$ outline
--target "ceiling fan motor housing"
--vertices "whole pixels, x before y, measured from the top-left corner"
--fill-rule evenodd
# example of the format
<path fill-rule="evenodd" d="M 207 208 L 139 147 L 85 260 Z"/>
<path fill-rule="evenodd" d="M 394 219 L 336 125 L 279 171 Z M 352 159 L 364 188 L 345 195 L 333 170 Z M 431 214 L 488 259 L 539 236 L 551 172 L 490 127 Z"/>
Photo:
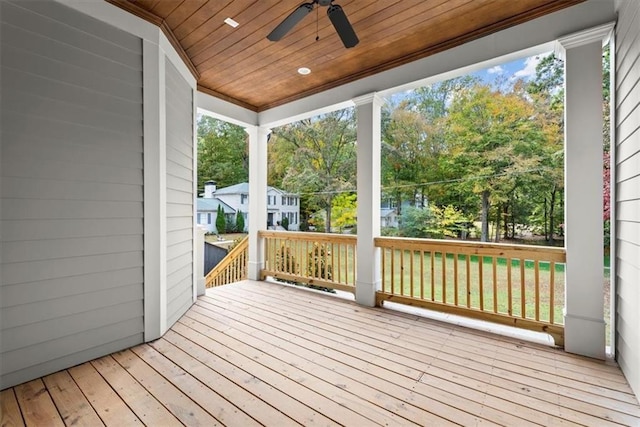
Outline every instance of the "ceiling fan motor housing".
<path fill-rule="evenodd" d="M 333 0 L 317 0 L 317 3 L 321 6 L 325 6 L 325 7 L 330 5 L 331 4 Z"/>

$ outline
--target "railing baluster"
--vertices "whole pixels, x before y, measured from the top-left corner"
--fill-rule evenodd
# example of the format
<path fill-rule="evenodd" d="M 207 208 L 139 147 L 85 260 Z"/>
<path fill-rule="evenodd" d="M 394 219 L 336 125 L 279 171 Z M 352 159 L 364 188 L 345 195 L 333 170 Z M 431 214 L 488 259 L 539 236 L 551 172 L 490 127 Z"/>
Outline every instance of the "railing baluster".
<path fill-rule="evenodd" d="M 467 305 L 467 308 L 470 308 L 471 302 L 471 286 L 470 271 L 471 273 L 470 264 L 470 259 L 471 255 L 469 254 L 465 254 L 466 266 L 466 289 L 467 297 L 466 301 Z"/>
<path fill-rule="evenodd" d="M 519 263 L 520 261 L 520 273 L 521 295 L 521 317 L 526 319 L 526 300 L 525 277 L 525 260 L 520 257 Z"/>
<path fill-rule="evenodd" d="M 411 297 L 414 297 L 414 285 L 415 287 L 414 280 L 414 267 L 415 253 L 414 249 L 409 251 L 410 257 L 410 293 Z"/>
<path fill-rule="evenodd" d="M 483 267 L 483 257 L 482 255 L 478 255 L 478 259 L 479 281 L 479 298 L 480 310 L 484 312 L 484 294 Z"/>
<path fill-rule="evenodd" d="M 446 282 L 446 252 L 442 251 L 444 252 L 441 252 L 442 264 L 442 273 L 441 271 L 442 282 L 441 287 L 442 285 L 442 301 L 443 303 L 447 303 Z"/>
<path fill-rule="evenodd" d="M 435 301 L 435 255 L 433 249 L 430 249 L 430 253 L 431 281 L 431 301 Z"/>
<path fill-rule="evenodd" d="M 387 285 L 386 271 L 387 273 L 386 264 L 386 255 L 387 249 L 382 247 L 381 252 L 381 263 L 382 273 L 381 271 L 382 276 L 381 278 L 382 284 L 382 288 L 383 292 L 387 292 L 387 288 L 386 283 Z"/>
<path fill-rule="evenodd" d="M 342 268 L 341 264 L 342 256 L 342 246 L 344 246 L 340 243 L 338 243 L 338 252 L 339 250 L 338 257 L 338 263 L 337 261 L 338 266 L 337 269 L 338 273 L 337 278 L 339 283 L 342 283 Z M 345 249 L 345 256 L 347 255 L 347 251 Z"/>
<path fill-rule="evenodd" d="M 492 265 L 493 269 L 493 278 L 492 276 L 493 284 L 493 312 L 496 313 L 498 312 L 498 302 L 497 281 L 497 259 L 496 257 L 492 257 L 493 261 Z"/>
<path fill-rule="evenodd" d="M 395 264 L 396 252 L 395 248 L 391 247 L 390 250 L 391 254 L 390 258 L 391 268 L 391 293 L 395 295 L 395 284 L 399 281 L 395 280 Z"/>
<path fill-rule="evenodd" d="M 324 265 L 321 265 L 321 275 L 323 275 L 324 280 L 328 280 L 329 279 L 328 274 L 328 253 L 327 253 L 329 245 L 325 243 L 320 245 L 319 248 L 325 248 L 321 251 L 321 255 L 323 251 L 324 253 L 323 252 L 324 260 Z"/>
<path fill-rule="evenodd" d="M 404 296 L 404 278 L 405 274 L 404 267 L 404 260 L 405 250 L 401 248 L 400 253 L 400 290 L 399 294 Z"/>
<path fill-rule="evenodd" d="M 454 266 L 453 276 L 454 282 L 454 305 L 458 307 L 458 254 L 456 253 L 453 254 Z"/>
<path fill-rule="evenodd" d="M 424 257 L 425 255 L 424 250 L 420 250 L 420 298 L 424 300 Z"/>
<path fill-rule="evenodd" d="M 549 269 L 550 267 L 549 290 L 549 323 L 554 325 L 554 320 L 555 298 L 555 262 L 550 260 Z"/>
<path fill-rule="evenodd" d="M 539 261 L 535 260 L 534 264 L 535 290 L 535 319 L 540 321 L 540 294 L 539 271 Z"/>
<path fill-rule="evenodd" d="M 335 247 L 333 241 L 331 244 L 331 267 L 333 270 L 333 266 L 335 265 Z M 334 280 L 335 280 L 335 273 L 336 272 L 332 271 L 332 275 L 331 279 Z"/>
<path fill-rule="evenodd" d="M 507 289 L 508 309 L 508 313 L 511 317 L 512 313 L 512 260 L 511 258 L 507 258 Z"/>

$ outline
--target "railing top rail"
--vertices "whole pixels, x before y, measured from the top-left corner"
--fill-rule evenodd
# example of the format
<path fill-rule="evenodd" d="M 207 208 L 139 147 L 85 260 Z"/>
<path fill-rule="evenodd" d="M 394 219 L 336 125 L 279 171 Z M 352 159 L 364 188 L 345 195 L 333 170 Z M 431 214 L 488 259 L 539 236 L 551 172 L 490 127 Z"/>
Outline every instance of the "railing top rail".
<path fill-rule="evenodd" d="M 221 271 L 225 269 L 237 256 L 240 253 L 248 248 L 248 236 L 245 236 L 225 257 L 220 263 L 216 266 L 205 276 L 205 280 L 207 281 L 211 280 L 212 277 L 216 275 Z"/>
<path fill-rule="evenodd" d="M 536 259 L 559 262 L 566 262 L 566 252 L 564 248 L 544 246 L 528 245 L 519 245 L 499 243 L 476 242 L 472 242 L 448 240 L 422 239 L 395 237 L 378 237 L 374 239 L 376 247 L 387 248 L 430 250 L 452 252 L 456 252 L 464 254 L 481 255 L 487 255 L 516 258 Z"/>
<path fill-rule="evenodd" d="M 259 236 L 265 238 L 275 238 L 291 240 L 320 242 L 325 243 L 344 243 L 355 244 L 357 240 L 356 235 L 348 235 L 332 233 L 307 232 L 285 231 L 278 231 L 264 230 L 259 232 Z"/>

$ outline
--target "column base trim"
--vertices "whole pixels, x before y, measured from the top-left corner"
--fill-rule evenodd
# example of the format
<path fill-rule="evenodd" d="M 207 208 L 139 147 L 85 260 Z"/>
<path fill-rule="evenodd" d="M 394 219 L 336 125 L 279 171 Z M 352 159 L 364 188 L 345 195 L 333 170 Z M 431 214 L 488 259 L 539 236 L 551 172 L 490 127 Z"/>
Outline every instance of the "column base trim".
<path fill-rule="evenodd" d="M 381 281 L 373 282 L 374 283 L 358 281 L 356 279 L 355 294 L 355 299 L 357 303 L 364 306 L 373 307 L 376 305 L 376 294 L 377 290 L 381 289 Z"/>
<path fill-rule="evenodd" d="M 599 359 L 604 360 L 606 356 L 605 349 L 605 323 L 603 319 L 597 319 L 587 318 L 580 316 L 567 314 L 564 316 L 565 338 L 565 351 L 576 354 Z"/>
<path fill-rule="evenodd" d="M 261 280 L 261 276 L 262 264 L 261 262 L 248 262 L 247 268 L 248 268 L 247 274 L 247 278 L 250 280 L 255 280 L 257 281 Z"/>

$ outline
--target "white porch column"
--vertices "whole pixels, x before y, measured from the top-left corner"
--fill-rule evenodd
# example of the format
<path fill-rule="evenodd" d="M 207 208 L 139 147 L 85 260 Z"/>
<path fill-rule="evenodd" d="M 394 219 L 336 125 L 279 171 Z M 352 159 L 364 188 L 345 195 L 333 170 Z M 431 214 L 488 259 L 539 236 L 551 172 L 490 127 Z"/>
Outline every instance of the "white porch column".
<path fill-rule="evenodd" d="M 375 306 L 375 292 L 380 289 L 380 251 L 374 245 L 374 238 L 380 236 L 380 162 L 381 140 L 381 112 L 382 100 L 377 94 L 373 93 L 356 98 L 352 101 L 356 104 L 357 126 L 357 244 L 356 301 L 360 304 L 368 306 Z"/>
<path fill-rule="evenodd" d="M 267 219 L 267 147 L 268 137 L 271 130 L 267 128 L 256 126 L 246 127 L 246 130 L 249 135 L 249 196 L 248 200 L 249 210 L 248 220 L 249 242 L 248 278 L 252 280 L 260 280 L 260 272 L 263 267 L 264 261 L 264 252 L 261 240 L 258 235 L 258 231 L 266 229 Z"/>
<path fill-rule="evenodd" d="M 199 225 L 195 225 L 195 243 L 196 251 L 195 249 L 196 257 L 195 267 L 196 289 L 196 293 L 195 297 L 200 296 L 205 294 L 206 288 L 204 266 L 205 268 L 205 235 L 207 231 L 206 227 Z"/>
<path fill-rule="evenodd" d="M 603 284 L 604 280 L 603 257 L 603 189 L 602 172 L 603 168 L 602 57 L 602 43 L 613 28 L 610 24 L 567 36 L 559 40 L 557 51 L 565 60 L 565 244 L 567 253 L 564 318 L 565 328 L 565 351 L 601 359 L 605 358 L 605 334 Z"/>

